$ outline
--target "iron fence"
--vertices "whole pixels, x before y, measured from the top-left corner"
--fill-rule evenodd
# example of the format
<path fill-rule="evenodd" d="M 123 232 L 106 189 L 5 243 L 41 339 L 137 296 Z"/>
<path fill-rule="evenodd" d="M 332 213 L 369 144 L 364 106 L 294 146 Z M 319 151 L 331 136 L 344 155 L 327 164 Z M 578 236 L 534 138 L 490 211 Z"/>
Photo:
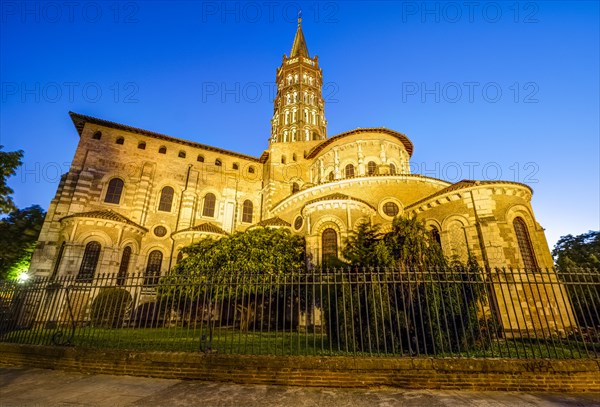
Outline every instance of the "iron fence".
<path fill-rule="evenodd" d="M 596 270 L 536 270 L 494 269 L 483 273 L 451 268 L 426 271 L 374 268 L 353 268 L 268 274 L 233 271 L 223 272 L 199 272 L 192 277 L 170 276 L 151 280 L 143 275 L 97 275 L 91 280 L 81 281 L 74 277 L 34 278 L 24 283 L 0 282 L 0 342 L 135 350 L 196 351 L 236 354 L 305 355 L 354 355 L 464 357 L 570 358 L 597 358 L 600 354 L 600 272 Z"/>

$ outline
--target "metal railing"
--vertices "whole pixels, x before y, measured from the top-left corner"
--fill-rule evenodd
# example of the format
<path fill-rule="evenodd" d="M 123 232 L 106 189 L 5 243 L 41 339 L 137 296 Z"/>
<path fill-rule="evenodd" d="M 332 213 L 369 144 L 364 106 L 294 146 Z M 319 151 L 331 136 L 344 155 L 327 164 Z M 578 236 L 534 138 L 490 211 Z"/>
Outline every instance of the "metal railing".
<path fill-rule="evenodd" d="M 138 350 L 218 352 L 232 354 L 309 355 L 346 355 L 549 358 L 597 358 L 600 354 L 600 272 L 596 270 L 533 270 L 496 269 L 481 273 L 452 268 L 426 271 L 366 268 L 303 271 L 272 274 L 231 271 L 198 273 L 193 277 L 166 276 L 149 284 L 144 275 L 96 275 L 91 282 L 78 281 L 75 277 L 35 278 L 25 283 L 0 282 L 0 342 Z"/>

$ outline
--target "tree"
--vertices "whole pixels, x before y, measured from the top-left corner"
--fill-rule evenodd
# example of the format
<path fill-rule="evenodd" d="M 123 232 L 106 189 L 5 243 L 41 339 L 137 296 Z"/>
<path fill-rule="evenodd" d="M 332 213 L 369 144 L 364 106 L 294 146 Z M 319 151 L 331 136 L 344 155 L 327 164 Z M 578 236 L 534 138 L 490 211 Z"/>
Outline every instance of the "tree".
<path fill-rule="evenodd" d="M 0 144 L 0 215 L 8 213 L 16 208 L 15 207 L 11 197 L 13 191 L 7 184 L 7 179 L 16 173 L 16 168 L 20 166 L 22 162 L 23 153 L 21 150 L 13 152 L 5 152 L 1 151 L 3 147 Z"/>
<path fill-rule="evenodd" d="M 447 261 L 440 246 L 427 230 L 424 224 L 414 218 L 396 217 L 393 222 L 391 231 L 384 235 L 379 234 L 377 226 L 362 224 L 347 238 L 344 255 L 354 266 L 346 272 L 336 273 L 336 287 L 326 301 L 325 312 L 330 330 L 328 337 L 332 344 L 350 350 L 365 352 L 371 351 L 421 353 L 441 353 L 466 349 L 481 340 L 477 312 L 483 301 L 483 287 L 481 283 L 481 270 L 472 256 L 466 265 Z"/>
<path fill-rule="evenodd" d="M 190 320 L 192 314 L 198 315 L 213 311 L 194 309 L 193 304 L 204 304 L 210 308 L 218 301 L 234 305 L 240 317 L 240 325 L 243 330 L 250 328 L 251 324 L 261 323 L 265 321 L 255 319 L 257 306 L 263 309 L 266 302 L 273 300 L 273 295 L 281 295 L 279 287 L 286 282 L 285 277 L 303 270 L 305 266 L 305 246 L 304 239 L 291 233 L 286 229 L 257 228 L 244 232 L 240 232 L 217 240 L 206 238 L 182 250 L 187 257 L 182 260 L 159 282 L 158 293 L 160 301 L 167 302 L 174 308 L 187 313 Z M 288 290 L 281 301 L 282 305 L 291 299 L 292 292 Z"/>
<path fill-rule="evenodd" d="M 560 238 L 556 244 L 552 252 L 557 268 L 573 268 L 575 267 L 600 269 L 600 231 L 591 231 L 575 236 L 569 234 Z"/>
<path fill-rule="evenodd" d="M 18 277 L 19 273 L 28 270 L 31 257 L 35 248 L 36 242 L 44 221 L 45 213 L 41 207 L 34 205 L 27 208 L 14 210 L 5 218 L 0 221 L 0 264 L 0 280 L 7 279 L 14 279 Z"/>
<path fill-rule="evenodd" d="M 556 244 L 552 252 L 554 258 L 558 275 L 565 284 L 579 325 L 586 327 L 600 327 L 600 231 L 590 231 L 576 236 L 570 235 L 562 236 Z"/>

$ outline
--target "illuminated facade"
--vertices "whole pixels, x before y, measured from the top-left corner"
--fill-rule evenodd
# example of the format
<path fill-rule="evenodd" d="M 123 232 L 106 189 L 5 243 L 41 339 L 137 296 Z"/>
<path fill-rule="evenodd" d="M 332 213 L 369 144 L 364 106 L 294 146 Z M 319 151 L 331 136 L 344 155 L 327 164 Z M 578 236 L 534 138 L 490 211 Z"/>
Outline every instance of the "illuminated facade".
<path fill-rule="evenodd" d="M 182 248 L 205 236 L 217 237 L 256 226 L 285 227 L 305 237 L 312 264 L 319 265 L 324 259 L 340 256 L 345 237 L 359 222 L 370 221 L 389 231 L 394 216 L 401 214 L 415 216 L 424 221 L 449 257 L 465 260 L 470 252 L 485 266 L 527 268 L 552 267 L 552 260 L 542 227 L 537 223 L 530 202 L 533 190 L 523 184 L 505 181 L 479 181 L 465 180 L 455 183 L 410 173 L 409 162 L 414 146 L 404 134 L 385 128 L 361 128 L 328 137 L 322 88 L 323 82 L 318 57 L 311 57 L 299 22 L 290 56 L 285 56 L 276 74 L 277 92 L 268 147 L 260 157 L 254 157 L 74 113 L 70 115 L 81 138 L 69 172 L 62 177 L 57 193 L 50 205 L 31 267 L 32 273 L 43 276 L 76 276 L 81 281 L 91 281 L 97 273 L 107 273 L 124 278 L 131 273 L 145 273 L 150 277 L 165 274 L 178 259 Z"/>

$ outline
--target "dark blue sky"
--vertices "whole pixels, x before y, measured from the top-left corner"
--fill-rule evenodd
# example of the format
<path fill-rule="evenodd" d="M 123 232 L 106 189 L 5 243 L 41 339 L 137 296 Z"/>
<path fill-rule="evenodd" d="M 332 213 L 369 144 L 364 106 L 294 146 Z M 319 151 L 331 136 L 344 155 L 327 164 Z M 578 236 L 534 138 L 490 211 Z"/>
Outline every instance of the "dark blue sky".
<path fill-rule="evenodd" d="M 67 171 L 79 138 L 68 116 L 69 110 L 257 156 L 267 147 L 275 72 L 284 53 L 289 53 L 295 31 L 298 5 L 303 9 L 303 27 L 311 55 L 317 54 L 324 73 L 326 109 L 329 136 L 358 127 L 386 126 L 404 133 L 415 143 L 412 171 L 456 182 L 463 178 L 512 180 L 526 183 L 534 188 L 533 206 L 551 245 L 562 235 L 600 229 L 599 62 L 599 3 L 595 1 L 573 2 L 397 2 L 321 1 L 317 2 L 83 1 L 1 1 L 0 55 L 1 103 L 0 143 L 8 150 L 24 149 L 25 166 L 10 181 L 19 207 L 37 203 L 46 208 L 56 189 L 60 173 Z"/>

